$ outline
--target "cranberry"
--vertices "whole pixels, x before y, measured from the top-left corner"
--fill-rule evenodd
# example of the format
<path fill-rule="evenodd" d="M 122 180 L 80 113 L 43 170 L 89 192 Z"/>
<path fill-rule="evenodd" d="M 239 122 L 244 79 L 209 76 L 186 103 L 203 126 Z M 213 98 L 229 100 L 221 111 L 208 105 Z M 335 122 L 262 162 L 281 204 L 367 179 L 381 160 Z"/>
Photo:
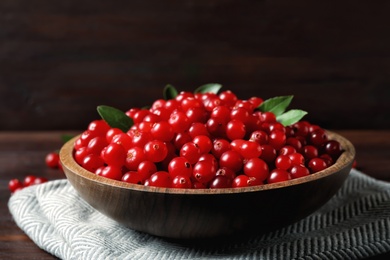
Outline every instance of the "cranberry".
<path fill-rule="evenodd" d="M 237 188 L 246 187 L 250 186 L 250 178 L 246 175 L 239 175 L 235 178 L 234 179 L 232 185 L 233 188 Z"/>
<path fill-rule="evenodd" d="M 218 175 L 220 176 L 215 176 L 213 180 L 211 180 L 209 187 L 209 188 L 213 189 L 224 188 L 228 188 L 232 187 L 232 180 L 222 175 Z"/>
<path fill-rule="evenodd" d="M 208 161 L 200 161 L 196 163 L 193 168 L 193 177 L 199 182 L 203 183 L 207 183 L 212 180 L 215 176 L 216 174 L 216 170 L 217 170 L 215 166 L 212 162 Z"/>
<path fill-rule="evenodd" d="M 213 148 L 212 146 L 211 153 L 218 159 L 219 159 L 223 153 L 229 150 L 230 150 L 231 146 L 229 142 L 227 140 L 223 139 L 216 139 L 213 143 Z"/>
<path fill-rule="evenodd" d="M 216 169 L 218 166 L 218 162 L 216 158 L 211 154 L 207 153 L 208 154 L 202 154 L 199 158 L 198 162 L 203 161 L 207 161 L 213 164 L 213 165 Z"/>
<path fill-rule="evenodd" d="M 166 100 L 165 104 L 164 105 L 164 109 L 165 107 L 168 111 L 172 111 L 171 112 L 176 110 L 179 109 L 180 105 L 180 104 L 177 100 L 173 99 L 169 99 L 171 100 Z"/>
<path fill-rule="evenodd" d="M 238 100 L 237 97 L 232 91 L 228 90 L 223 92 L 222 91 L 219 95 L 219 98 L 223 103 L 224 104 L 228 106 L 233 106 L 236 102 Z"/>
<path fill-rule="evenodd" d="M 171 126 L 173 131 L 176 133 L 181 133 L 185 131 L 189 128 L 190 124 L 190 121 L 184 112 L 178 111 L 176 111 L 171 114 L 169 119 L 168 122 Z"/>
<path fill-rule="evenodd" d="M 104 150 L 101 155 L 102 158 L 106 164 L 115 166 L 120 167 L 121 167 L 125 164 L 126 156 L 126 152 L 125 148 L 121 145 L 117 143 L 110 143 Z"/>
<path fill-rule="evenodd" d="M 117 180 L 121 180 L 122 178 L 122 170 L 120 167 L 116 166 L 109 165 L 105 167 L 104 167 L 101 172 L 100 176 L 102 176 L 110 179 Z"/>
<path fill-rule="evenodd" d="M 171 178 L 169 173 L 165 171 L 158 171 L 151 175 L 149 179 L 145 181 L 145 186 L 151 186 L 168 188 L 171 187 Z"/>
<path fill-rule="evenodd" d="M 328 167 L 332 165 L 334 162 L 332 157 L 328 154 L 323 154 L 318 157 L 322 159 L 323 159 L 327 165 Z"/>
<path fill-rule="evenodd" d="M 124 133 L 118 133 L 120 134 L 116 134 L 111 140 L 111 143 L 115 143 L 120 145 L 123 146 L 124 149 L 127 150 L 133 147 L 133 141 L 131 137 L 128 134 Z M 135 134 L 135 136 L 137 136 L 141 133 L 137 131 Z M 134 137 L 133 138 L 134 140 Z"/>
<path fill-rule="evenodd" d="M 265 112 L 261 114 L 261 121 L 264 122 L 271 123 L 276 122 L 276 118 L 275 114 L 274 114 L 271 112 Z"/>
<path fill-rule="evenodd" d="M 174 136 L 174 132 L 172 127 L 168 122 L 164 121 L 161 121 L 154 124 L 151 130 L 151 133 L 154 139 L 160 140 L 164 142 L 168 142 L 173 139 Z"/>
<path fill-rule="evenodd" d="M 299 153 L 291 153 L 293 154 L 289 154 L 288 157 L 290 158 L 292 165 L 303 165 L 305 163 L 305 159 L 303 155 Z"/>
<path fill-rule="evenodd" d="M 267 180 L 267 181 L 269 184 L 274 183 L 287 181 L 291 179 L 291 177 L 290 173 L 285 170 L 279 169 L 276 169 L 272 170 Z"/>
<path fill-rule="evenodd" d="M 279 151 L 279 155 L 288 155 L 294 153 L 296 153 L 297 152 L 295 148 L 294 147 L 289 145 L 286 145 L 282 147 Z"/>
<path fill-rule="evenodd" d="M 305 122 L 299 121 L 301 122 L 294 123 L 292 127 L 295 133 L 295 136 L 300 136 L 305 137 L 307 136 L 309 132 L 309 128 L 307 124 Z"/>
<path fill-rule="evenodd" d="M 37 185 L 40 184 L 45 183 L 49 180 L 47 178 L 43 177 L 36 177 L 34 181 L 33 185 Z"/>
<path fill-rule="evenodd" d="M 275 159 L 277 155 L 277 153 L 274 147 L 270 145 L 261 145 L 262 152 L 260 156 L 260 158 L 267 162 L 267 163 L 272 164 Z"/>
<path fill-rule="evenodd" d="M 243 141 L 240 147 L 239 148 L 239 152 L 243 158 L 249 159 L 252 158 L 256 158 L 261 156 L 262 152 L 261 146 L 257 142 L 247 141 Z"/>
<path fill-rule="evenodd" d="M 174 145 L 177 150 L 180 150 L 184 144 L 192 141 L 192 139 L 191 135 L 187 132 L 179 132 L 181 133 L 177 133 L 173 141 Z"/>
<path fill-rule="evenodd" d="M 150 132 L 140 131 L 136 131 L 133 135 L 131 139 L 131 144 L 130 148 L 128 145 L 123 145 L 123 142 L 118 142 L 121 143 L 124 147 L 124 148 L 128 150 L 135 146 L 143 148 L 147 142 L 154 140 L 153 139 L 152 135 Z M 114 139 L 116 139 L 115 137 Z"/>
<path fill-rule="evenodd" d="M 324 130 L 320 129 L 317 129 L 309 134 L 309 142 L 314 145 L 318 147 L 324 144 L 328 139 L 326 134 Z"/>
<path fill-rule="evenodd" d="M 245 124 L 247 123 L 250 118 L 250 114 L 247 109 L 246 109 L 242 107 L 236 107 L 232 109 L 230 115 L 231 120 L 235 119 L 240 121 Z"/>
<path fill-rule="evenodd" d="M 207 131 L 213 136 L 225 136 L 226 132 L 226 123 L 224 123 L 221 119 L 209 118 L 206 123 Z"/>
<path fill-rule="evenodd" d="M 147 159 L 153 162 L 160 162 L 164 160 L 168 153 L 168 149 L 166 144 L 162 141 L 158 140 L 153 140 L 145 144 L 144 148 L 144 152 L 146 156 Z"/>
<path fill-rule="evenodd" d="M 244 123 L 241 121 L 236 119 L 232 119 L 234 120 L 229 121 L 226 126 L 226 134 L 227 136 L 230 140 L 241 139 L 245 136 L 246 131 Z"/>
<path fill-rule="evenodd" d="M 307 145 L 303 147 L 303 155 L 307 161 L 308 160 L 309 160 L 313 158 L 318 157 L 318 150 L 315 146 L 311 145 Z"/>
<path fill-rule="evenodd" d="M 248 100 L 253 106 L 253 107 L 257 108 L 258 107 L 263 103 L 263 99 L 258 97 L 252 97 Z"/>
<path fill-rule="evenodd" d="M 110 126 L 103 120 L 93 120 L 88 126 L 88 130 L 95 133 L 98 136 L 105 136 L 107 132 L 110 128 Z"/>
<path fill-rule="evenodd" d="M 290 174 L 293 179 L 302 177 L 307 176 L 311 173 L 310 172 L 308 168 L 307 168 L 303 165 L 295 165 L 293 166 L 292 166 L 290 170 L 289 169 Z"/>
<path fill-rule="evenodd" d="M 262 145 L 268 143 L 268 134 L 264 131 L 260 130 L 256 130 L 251 134 L 250 139 L 252 141 L 254 141 Z"/>
<path fill-rule="evenodd" d="M 222 154 L 219 160 L 219 163 L 220 167 L 225 167 L 229 168 L 235 172 L 237 172 L 242 168 L 243 164 L 243 160 L 241 156 L 238 152 L 232 150 L 228 150 Z"/>
<path fill-rule="evenodd" d="M 330 140 L 325 143 L 324 148 L 325 153 L 329 155 L 333 158 L 335 159 L 339 157 L 341 155 L 342 151 L 341 146 L 339 142 L 334 140 Z"/>
<path fill-rule="evenodd" d="M 184 157 L 175 157 L 169 162 L 168 169 L 169 174 L 170 172 L 171 177 L 176 177 L 174 176 L 180 175 L 184 176 L 189 177 L 192 175 L 192 166 L 190 162 Z"/>
<path fill-rule="evenodd" d="M 60 159 L 59 158 L 59 154 L 56 152 L 51 152 L 46 155 L 45 160 L 46 165 L 50 168 L 57 168 L 59 167 L 59 163 Z"/>
<path fill-rule="evenodd" d="M 172 182 L 171 187 L 174 188 L 187 188 L 187 189 L 192 187 L 192 183 L 190 179 L 190 177 L 182 175 L 176 175 L 172 180 Z"/>
<path fill-rule="evenodd" d="M 204 135 L 208 136 L 210 135 L 205 124 L 198 122 L 196 122 L 192 124 L 189 129 L 188 132 L 192 138 L 193 138 L 199 135 Z"/>
<path fill-rule="evenodd" d="M 135 124 L 136 122 L 136 124 L 142 122 L 145 117 L 151 113 L 146 109 L 141 109 L 143 110 L 140 110 L 134 113 L 133 118 L 132 118 Z"/>
<path fill-rule="evenodd" d="M 123 175 L 121 180 L 124 182 L 136 184 L 142 184 L 143 182 L 142 177 L 138 172 L 134 171 L 130 171 L 128 172 L 127 172 Z"/>
<path fill-rule="evenodd" d="M 225 124 L 229 122 L 230 120 L 230 114 L 231 110 L 226 106 L 217 106 L 219 107 L 214 108 L 210 115 L 211 118 L 219 119 Z"/>
<path fill-rule="evenodd" d="M 77 149 L 74 154 L 74 157 L 77 163 L 81 165 L 86 155 L 87 156 L 88 154 L 87 147 L 81 147 Z"/>
<path fill-rule="evenodd" d="M 145 160 L 148 159 L 146 154 L 144 149 L 143 149 L 139 147 L 134 147 L 130 149 L 129 149 L 126 154 L 125 157 L 124 165 L 125 165 L 127 169 L 134 171 L 137 170 L 139 163 L 140 163 Z M 155 162 L 151 160 L 149 159 L 150 161 Z"/>
<path fill-rule="evenodd" d="M 118 134 L 123 133 L 122 130 L 121 130 L 118 128 L 112 128 L 108 130 L 105 137 L 106 137 L 106 139 L 107 143 L 111 143 L 112 140 L 114 136 L 116 136 Z"/>
<path fill-rule="evenodd" d="M 23 186 L 26 187 L 33 185 L 35 181 L 36 177 L 37 176 L 32 175 L 29 175 L 25 176 L 25 177 L 23 181 Z"/>
<path fill-rule="evenodd" d="M 103 166 L 104 166 L 104 162 L 102 158 L 99 156 L 94 154 L 90 154 L 86 156 L 85 156 L 81 164 L 85 169 L 89 171 L 94 173 L 99 168 Z"/>
<path fill-rule="evenodd" d="M 180 150 L 180 156 L 186 158 L 190 164 L 195 164 L 198 160 L 201 154 L 201 152 L 199 148 L 196 144 L 192 142 L 187 142 L 189 143 L 184 144 Z"/>
<path fill-rule="evenodd" d="M 143 161 L 138 164 L 137 171 L 138 172 L 140 176 L 142 181 L 144 181 L 150 177 L 151 175 L 157 171 L 157 166 L 153 162 L 146 160 L 144 161 Z"/>
<path fill-rule="evenodd" d="M 197 145 L 199 149 L 201 154 L 209 153 L 211 151 L 212 147 L 212 142 L 208 136 L 204 135 L 199 135 L 193 138 L 192 142 Z"/>
<path fill-rule="evenodd" d="M 205 189 L 208 187 L 203 183 L 199 182 L 195 180 L 195 181 L 192 182 L 192 188 L 195 189 Z"/>
<path fill-rule="evenodd" d="M 250 177 L 254 177 L 260 181 L 264 181 L 268 177 L 269 173 L 269 168 L 266 162 L 259 158 L 252 158 L 247 161 L 244 165 L 243 170 L 246 175 Z"/>
<path fill-rule="evenodd" d="M 183 111 L 186 111 L 191 108 L 198 107 L 202 107 L 202 102 L 198 100 L 193 97 L 187 97 L 181 101 L 181 107 Z"/>
<path fill-rule="evenodd" d="M 280 155 L 276 158 L 275 163 L 276 168 L 284 170 L 287 170 L 292 166 L 292 162 L 289 156 L 287 155 Z"/>
<path fill-rule="evenodd" d="M 166 100 L 162 99 L 158 99 L 154 101 L 151 107 L 151 111 L 152 109 L 154 112 L 154 110 L 165 106 Z"/>
<path fill-rule="evenodd" d="M 326 168 L 327 168 L 327 166 L 326 162 L 322 159 L 318 158 L 312 158 L 308 163 L 308 167 L 311 171 L 313 173 L 323 170 Z"/>
<path fill-rule="evenodd" d="M 11 193 L 13 193 L 23 188 L 24 186 L 22 182 L 21 182 L 17 179 L 11 179 L 8 184 L 8 187 Z"/>
<path fill-rule="evenodd" d="M 107 143 L 105 138 L 101 136 L 97 136 L 97 137 L 92 138 L 89 142 L 87 147 L 88 153 L 92 153 L 98 155 L 100 154 L 104 147 L 105 148 L 107 145 Z"/>
<path fill-rule="evenodd" d="M 216 175 L 217 176 L 221 175 L 226 177 L 227 178 L 233 180 L 236 176 L 235 172 L 229 168 L 225 167 L 221 167 L 221 168 L 217 170 Z"/>
<path fill-rule="evenodd" d="M 231 140 L 230 145 L 231 149 L 240 153 L 242 148 L 243 143 L 247 141 L 243 139 L 236 139 L 232 141 Z"/>
<path fill-rule="evenodd" d="M 286 140 L 286 145 L 287 145 L 291 146 L 295 148 L 297 152 L 300 152 L 302 148 L 302 143 L 300 139 L 296 137 L 288 137 Z"/>
<path fill-rule="evenodd" d="M 280 148 L 281 148 L 285 145 L 286 141 L 286 136 L 284 132 L 277 130 L 275 130 L 271 132 L 269 136 L 269 144 L 273 146 L 276 150 L 280 150 Z"/>

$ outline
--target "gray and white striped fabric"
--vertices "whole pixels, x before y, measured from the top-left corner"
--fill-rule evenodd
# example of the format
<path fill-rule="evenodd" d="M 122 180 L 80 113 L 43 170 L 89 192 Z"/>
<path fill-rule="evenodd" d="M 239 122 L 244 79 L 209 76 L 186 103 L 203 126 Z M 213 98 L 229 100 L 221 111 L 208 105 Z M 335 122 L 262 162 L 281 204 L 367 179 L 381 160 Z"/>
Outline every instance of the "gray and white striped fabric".
<path fill-rule="evenodd" d="M 96 211 L 79 197 L 76 192 L 66 180 L 58 180 L 27 188 L 12 195 L 8 205 L 16 223 L 39 247 L 62 259 L 360 259 L 390 252 L 390 184 L 373 179 L 353 169 L 341 190 L 325 205 L 318 211 L 297 223 L 273 232 L 261 235 L 237 243 L 206 246 L 197 246 L 159 238 L 125 228 Z"/>

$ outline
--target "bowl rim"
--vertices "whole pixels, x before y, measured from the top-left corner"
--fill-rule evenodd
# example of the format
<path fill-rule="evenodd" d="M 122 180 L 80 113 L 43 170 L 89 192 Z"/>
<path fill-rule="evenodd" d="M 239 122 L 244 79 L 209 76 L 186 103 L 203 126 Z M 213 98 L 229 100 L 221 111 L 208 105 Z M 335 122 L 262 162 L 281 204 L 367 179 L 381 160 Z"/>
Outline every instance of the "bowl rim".
<path fill-rule="evenodd" d="M 298 185 L 323 178 L 331 175 L 347 167 L 352 164 L 355 157 L 355 149 L 352 143 L 344 137 L 334 132 L 327 130 L 325 130 L 330 140 L 337 140 L 341 145 L 343 149 L 343 153 L 339 157 L 335 163 L 329 167 L 321 171 L 302 177 L 286 181 L 275 183 L 246 187 L 234 188 L 208 189 L 191 189 L 167 188 L 139 185 L 111 179 L 97 175 L 85 169 L 76 162 L 73 157 L 74 151 L 74 143 L 81 134 L 74 137 L 66 142 L 61 148 L 59 154 L 61 163 L 67 176 L 67 170 L 81 177 L 100 184 L 107 185 L 119 188 L 143 192 L 171 194 L 206 195 L 213 194 L 217 195 L 254 192 L 277 189 Z"/>

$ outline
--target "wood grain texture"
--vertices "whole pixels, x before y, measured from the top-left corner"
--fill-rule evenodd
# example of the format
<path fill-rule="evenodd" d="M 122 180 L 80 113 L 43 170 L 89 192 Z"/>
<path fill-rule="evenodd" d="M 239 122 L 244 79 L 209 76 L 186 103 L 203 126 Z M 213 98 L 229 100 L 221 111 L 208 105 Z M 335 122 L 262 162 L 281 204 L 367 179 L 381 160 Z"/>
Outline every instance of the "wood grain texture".
<path fill-rule="evenodd" d="M 90 121 L 98 116 L 95 109 L 97 105 L 105 104 L 114 106 L 124 110 L 134 106 L 143 106 L 162 96 L 162 89 L 168 82 L 183 90 L 191 90 L 203 83 L 217 82 L 234 91 L 242 98 L 248 98 L 254 95 L 268 98 L 277 95 L 295 94 L 295 99 L 292 106 L 310 111 L 307 119 L 328 128 L 365 128 L 386 129 L 390 128 L 390 102 L 386 102 L 390 96 L 390 37 L 388 33 L 390 21 L 390 3 L 384 0 L 372 1 L 340 1 L 332 0 L 319 3 L 306 0 L 290 1 L 235 1 L 229 0 L 211 1 L 171 1 L 167 3 L 156 1 L 93 1 L 3 0 L 0 4 L 0 130 L 47 130 L 82 129 Z"/>
<path fill-rule="evenodd" d="M 152 187 L 118 181 L 99 176 L 82 168 L 74 159 L 74 143 L 78 136 L 66 143 L 60 150 L 60 158 L 67 178 L 81 197 L 97 210 L 124 225 L 136 230 L 163 237 L 178 239 L 204 239 L 221 238 L 225 236 L 239 236 L 250 233 L 260 233 L 276 229 L 295 222 L 309 215 L 326 203 L 339 189 L 348 175 L 355 157 L 355 148 L 348 140 L 337 134 L 329 132 L 328 137 L 339 142 L 344 151 L 335 163 L 325 170 L 303 177 L 283 182 L 242 188 L 216 189 L 180 189 Z"/>
<path fill-rule="evenodd" d="M 54 170 L 47 169 L 43 162 L 43 158 L 47 152 L 57 149 L 61 146 L 61 135 L 72 133 L 68 131 L 62 131 L 58 132 L 0 132 L 0 162 L 2 166 L 0 169 L 0 213 L 0 259 L 56 259 L 37 247 L 16 225 L 11 216 L 8 210 L 7 203 L 10 195 L 7 186 L 8 181 L 12 178 L 23 178 L 26 174 L 31 173 L 44 176 L 50 179 L 61 178 L 65 176 Z M 342 135 L 351 141 L 355 147 L 358 168 L 370 176 L 390 182 L 390 162 L 388 159 L 390 155 L 390 131 L 384 130 L 380 131 L 366 130 L 338 130 L 337 133 Z M 387 259 L 379 255 L 376 259 Z M 77 134 L 77 131 L 71 134 Z"/>

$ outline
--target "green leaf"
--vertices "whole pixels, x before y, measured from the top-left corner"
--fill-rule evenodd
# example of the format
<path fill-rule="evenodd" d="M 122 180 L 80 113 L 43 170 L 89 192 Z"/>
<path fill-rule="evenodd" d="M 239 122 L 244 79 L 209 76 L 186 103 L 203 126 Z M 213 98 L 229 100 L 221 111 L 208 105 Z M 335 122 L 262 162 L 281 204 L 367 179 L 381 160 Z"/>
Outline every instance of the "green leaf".
<path fill-rule="evenodd" d="M 288 96 L 280 96 L 268 99 L 263 102 L 258 108 L 260 111 L 265 112 L 271 112 L 275 114 L 275 116 L 279 116 L 280 115 L 284 112 L 291 102 L 293 98 L 293 94 Z"/>
<path fill-rule="evenodd" d="M 208 83 L 210 84 L 205 84 L 197 88 L 194 92 L 195 94 L 200 93 L 212 93 L 217 94 L 218 92 L 222 87 L 222 85 L 221 84 L 213 83 Z"/>
<path fill-rule="evenodd" d="M 63 134 L 61 137 L 62 142 L 65 143 L 72 139 L 74 136 L 74 135 L 67 134 Z"/>
<path fill-rule="evenodd" d="M 101 105 L 97 107 L 97 110 L 102 119 L 106 121 L 112 128 L 118 128 L 122 130 L 123 132 L 127 132 L 131 127 L 133 124 L 133 120 L 129 117 L 122 111 L 113 107 L 102 105 Z"/>
<path fill-rule="evenodd" d="M 307 112 L 302 110 L 296 109 L 292 109 L 276 117 L 277 121 L 284 125 L 284 126 L 288 126 L 293 124 L 297 122 L 303 118 L 307 113 Z"/>
<path fill-rule="evenodd" d="M 164 89 L 163 92 L 163 97 L 165 100 L 174 99 L 178 94 L 178 92 L 175 87 L 169 84 L 167 84 Z"/>

